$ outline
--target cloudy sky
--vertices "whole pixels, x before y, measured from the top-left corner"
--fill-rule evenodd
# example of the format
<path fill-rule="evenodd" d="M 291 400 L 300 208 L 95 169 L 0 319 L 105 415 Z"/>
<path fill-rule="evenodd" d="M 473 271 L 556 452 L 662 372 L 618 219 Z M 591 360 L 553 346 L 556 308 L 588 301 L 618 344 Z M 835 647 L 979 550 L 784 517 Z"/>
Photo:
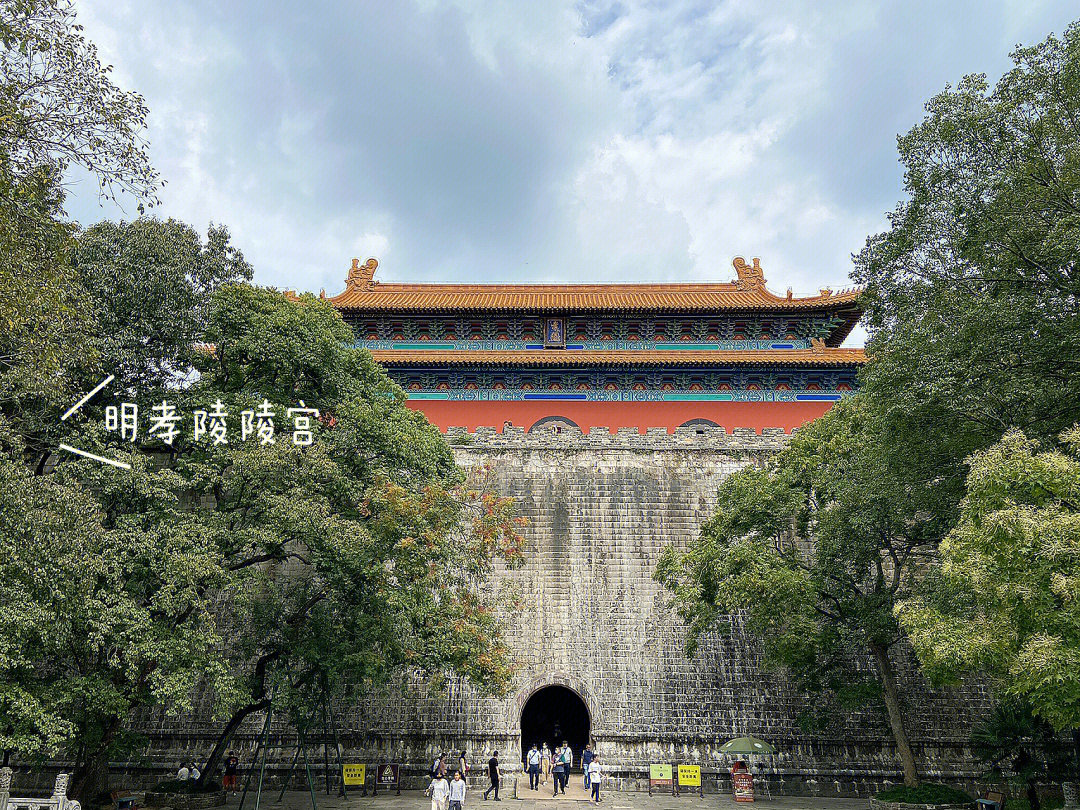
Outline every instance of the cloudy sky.
<path fill-rule="evenodd" d="M 1013 46 L 1060 32 L 1080 12 L 1074 2 L 742 2 L 449 2 L 389 0 L 358 2 L 192 2 L 185 0 L 78 0 L 79 19 L 122 85 L 143 93 L 151 110 L 147 135 L 155 164 L 167 181 L 160 213 L 195 224 L 224 223 L 256 270 L 256 282 L 291 288 L 339 292 L 351 257 L 376 256 L 383 280 L 512 281 L 729 280 L 732 256 L 760 256 L 772 289 L 810 293 L 825 285 L 844 286 L 854 253 L 902 195 L 894 138 L 920 120 L 925 100 L 966 73 L 1002 74 Z M 73 176 L 69 212 L 81 223 L 134 215 L 99 203 L 92 183 Z"/>

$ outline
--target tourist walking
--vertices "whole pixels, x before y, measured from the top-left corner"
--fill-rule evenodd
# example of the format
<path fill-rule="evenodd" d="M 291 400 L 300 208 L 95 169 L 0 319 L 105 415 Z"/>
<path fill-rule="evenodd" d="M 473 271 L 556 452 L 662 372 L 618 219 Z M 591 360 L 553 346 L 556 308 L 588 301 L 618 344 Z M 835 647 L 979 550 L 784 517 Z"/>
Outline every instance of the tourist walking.
<path fill-rule="evenodd" d="M 432 779 L 430 784 L 425 794 L 431 796 L 431 810 L 448 810 L 448 805 L 450 797 L 450 784 L 444 775 L 436 775 Z"/>
<path fill-rule="evenodd" d="M 538 790 L 539 780 L 539 774 L 541 762 L 541 755 L 535 743 L 534 743 L 527 755 L 526 764 L 530 782 L 530 789 L 534 791 Z"/>
<path fill-rule="evenodd" d="M 582 755 L 582 764 L 584 775 L 584 786 L 587 791 L 590 786 L 590 774 L 589 767 L 594 757 L 594 753 L 592 750 L 591 745 L 587 744 Z"/>
<path fill-rule="evenodd" d="M 224 765 L 223 780 L 223 789 L 226 791 L 236 792 L 237 788 L 238 770 L 239 762 L 235 752 L 230 750 L 227 754 Z"/>
<path fill-rule="evenodd" d="M 600 790 L 602 778 L 600 759 L 599 755 L 594 755 L 588 767 L 587 773 L 588 779 L 588 784 L 591 785 L 592 799 L 596 804 L 600 804 Z"/>
<path fill-rule="evenodd" d="M 453 779 L 449 784 L 449 803 L 448 810 L 463 810 L 467 790 L 467 786 L 460 771 L 455 771 Z"/>
<path fill-rule="evenodd" d="M 552 756 L 553 765 L 552 766 L 553 788 L 553 796 L 557 796 L 561 792 L 565 793 L 565 787 L 562 782 L 564 767 L 562 759 L 562 747 L 557 747 Z"/>
<path fill-rule="evenodd" d="M 494 751 L 493 755 L 488 763 L 488 774 L 490 782 L 489 788 L 484 793 L 484 800 L 487 800 L 489 793 L 494 792 L 494 801 L 500 801 L 499 794 L 499 784 L 500 778 L 498 756 L 498 751 Z"/>
<path fill-rule="evenodd" d="M 572 767 L 573 757 L 573 751 L 564 739 L 562 747 L 561 760 L 563 765 L 562 778 L 562 791 L 565 795 L 565 789 L 568 784 L 570 771 Z"/>
<path fill-rule="evenodd" d="M 466 780 L 470 769 L 467 759 L 467 751 L 461 750 L 459 758 L 459 770 L 462 772 L 463 776 Z"/>
<path fill-rule="evenodd" d="M 544 742 L 541 751 L 541 757 L 542 777 L 541 784 L 546 786 L 547 782 L 551 775 L 552 767 L 552 752 L 547 743 L 548 742 Z"/>

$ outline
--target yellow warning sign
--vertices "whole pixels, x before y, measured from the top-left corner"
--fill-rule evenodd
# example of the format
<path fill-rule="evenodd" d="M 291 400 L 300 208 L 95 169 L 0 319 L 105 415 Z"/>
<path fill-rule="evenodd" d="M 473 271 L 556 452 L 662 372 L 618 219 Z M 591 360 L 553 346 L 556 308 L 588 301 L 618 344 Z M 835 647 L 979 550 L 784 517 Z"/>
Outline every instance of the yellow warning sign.
<path fill-rule="evenodd" d="M 694 765 L 678 765 L 678 785 L 685 787 L 701 787 L 701 770 L 700 766 Z"/>
<path fill-rule="evenodd" d="M 366 781 L 366 764 L 343 764 L 343 777 L 345 785 L 354 786 L 363 786 Z"/>

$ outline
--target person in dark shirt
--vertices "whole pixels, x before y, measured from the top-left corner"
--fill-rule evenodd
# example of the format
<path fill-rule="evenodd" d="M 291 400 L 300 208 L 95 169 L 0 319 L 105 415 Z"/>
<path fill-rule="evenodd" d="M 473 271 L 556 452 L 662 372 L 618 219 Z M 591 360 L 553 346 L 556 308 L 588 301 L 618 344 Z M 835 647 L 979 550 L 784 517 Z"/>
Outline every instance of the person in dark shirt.
<path fill-rule="evenodd" d="M 500 801 L 499 794 L 499 784 L 500 778 L 498 756 L 498 751 L 495 751 L 488 763 L 488 773 L 490 782 L 490 786 L 484 793 L 484 799 L 486 800 L 490 792 L 494 791 L 494 797 L 495 801 Z"/>
<path fill-rule="evenodd" d="M 227 791 L 236 791 L 237 787 L 238 766 L 239 762 L 235 752 L 230 750 L 227 754 L 224 765 L 223 780 L 223 788 Z"/>

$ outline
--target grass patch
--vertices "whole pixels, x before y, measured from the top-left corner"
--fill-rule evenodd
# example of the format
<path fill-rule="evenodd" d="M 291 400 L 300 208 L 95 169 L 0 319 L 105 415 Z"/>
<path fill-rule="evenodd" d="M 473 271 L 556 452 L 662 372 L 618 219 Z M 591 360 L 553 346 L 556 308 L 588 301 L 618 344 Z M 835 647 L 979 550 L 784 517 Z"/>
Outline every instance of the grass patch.
<path fill-rule="evenodd" d="M 1030 810 L 1030 804 L 1026 796 L 1021 795 L 1015 797 L 1009 796 L 1006 801 L 1006 810 Z M 1063 799 L 1059 798 L 1043 798 L 1040 804 L 1041 810 L 1060 810 L 1064 805 Z"/>
<path fill-rule="evenodd" d="M 960 789 L 937 783 L 923 783 L 913 788 L 902 785 L 890 788 L 877 794 L 876 798 L 883 801 L 911 804 L 957 804 L 974 802 L 974 798 L 964 791 Z"/>

